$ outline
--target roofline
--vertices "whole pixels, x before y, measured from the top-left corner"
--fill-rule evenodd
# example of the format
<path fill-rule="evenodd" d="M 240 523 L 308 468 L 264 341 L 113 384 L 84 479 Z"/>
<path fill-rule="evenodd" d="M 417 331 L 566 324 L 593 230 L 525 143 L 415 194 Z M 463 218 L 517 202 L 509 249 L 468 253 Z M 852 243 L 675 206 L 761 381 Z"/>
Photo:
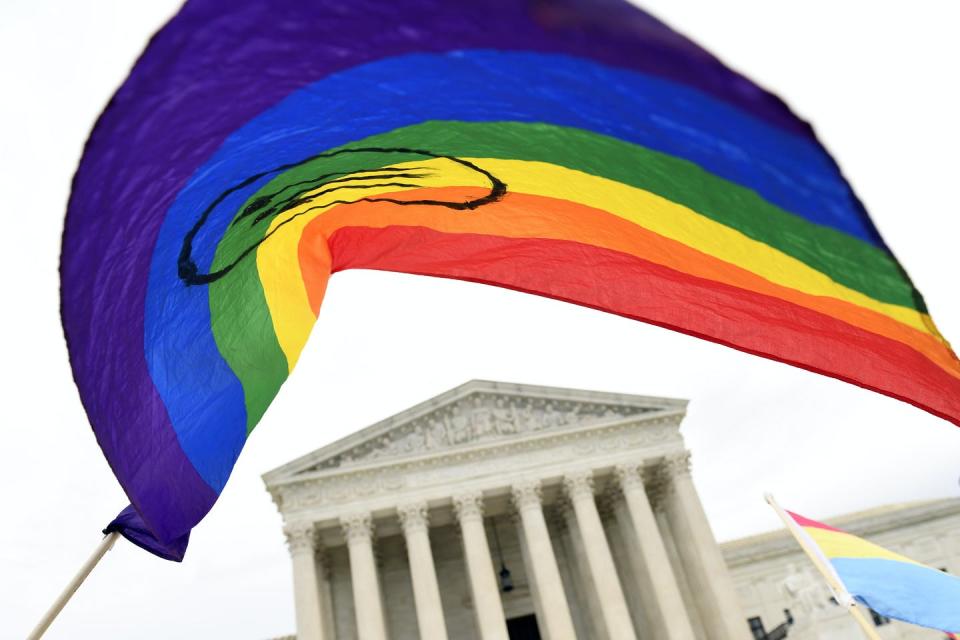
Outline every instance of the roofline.
<path fill-rule="evenodd" d="M 649 407 L 653 406 L 672 411 L 685 410 L 690 401 L 682 399 L 647 396 L 609 392 L 474 379 L 428 399 L 293 460 L 265 473 L 260 477 L 268 487 L 283 477 L 354 447 L 397 426 L 414 420 L 441 407 L 455 402 L 478 392 L 484 392 L 527 397 L 542 397 L 546 399 L 588 402 L 600 402 L 625 406 Z"/>

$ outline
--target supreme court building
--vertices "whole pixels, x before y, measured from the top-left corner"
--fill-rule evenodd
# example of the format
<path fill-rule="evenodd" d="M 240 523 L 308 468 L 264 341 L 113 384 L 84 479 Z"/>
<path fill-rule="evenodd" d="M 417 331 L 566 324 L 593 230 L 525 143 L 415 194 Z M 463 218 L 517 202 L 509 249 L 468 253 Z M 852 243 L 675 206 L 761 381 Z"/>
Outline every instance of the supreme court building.
<path fill-rule="evenodd" d="M 730 576 L 690 478 L 689 456 L 679 431 L 687 402 L 678 400 L 481 381 L 471 381 L 266 474 L 264 480 L 282 514 L 293 563 L 298 639 L 429 640 L 585 639 L 746 640 L 752 637 Z"/>
<path fill-rule="evenodd" d="M 264 479 L 282 515 L 293 565 L 297 640 L 522 640 L 735 640 L 793 638 L 800 640 L 856 638 L 860 635 L 805 564 L 800 552 L 783 532 L 717 545 L 690 477 L 690 457 L 679 431 L 687 402 L 669 399 L 473 380 L 266 474 Z M 851 531 L 929 541 L 925 562 L 937 562 L 949 550 L 951 570 L 960 558 L 960 546 L 950 541 L 960 522 L 960 500 L 903 507 L 850 520 Z M 931 632 L 877 620 L 883 638 L 943 638 Z M 913 522 L 898 535 L 897 522 Z"/>

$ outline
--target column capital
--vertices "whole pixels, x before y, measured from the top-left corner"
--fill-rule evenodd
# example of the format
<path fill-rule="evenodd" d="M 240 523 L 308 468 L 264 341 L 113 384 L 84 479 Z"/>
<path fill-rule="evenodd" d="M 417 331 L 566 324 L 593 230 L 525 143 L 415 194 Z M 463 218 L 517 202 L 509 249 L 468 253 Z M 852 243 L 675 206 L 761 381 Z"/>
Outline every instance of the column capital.
<path fill-rule="evenodd" d="M 586 498 L 593 498 L 594 492 L 594 479 L 592 470 L 583 470 L 567 474 L 564 478 L 564 486 L 566 495 L 573 501 Z"/>
<path fill-rule="evenodd" d="M 678 453 L 665 456 L 663 463 L 663 468 L 670 477 L 689 476 L 691 469 L 691 453 L 688 451 L 683 451 Z"/>
<path fill-rule="evenodd" d="M 626 463 L 618 465 L 615 469 L 615 473 L 620 490 L 625 490 L 639 488 L 644 489 L 643 470 L 643 465 L 639 463 Z"/>
<path fill-rule="evenodd" d="M 374 533 L 374 527 L 371 515 L 369 512 L 351 514 L 341 517 L 340 522 L 343 533 L 349 545 L 361 541 L 371 541 Z"/>
<path fill-rule="evenodd" d="M 646 489 L 649 503 L 652 509 L 657 512 L 662 512 L 665 506 L 666 502 L 673 490 L 673 477 L 663 465 L 659 465 L 655 467 L 646 480 Z"/>
<path fill-rule="evenodd" d="M 471 491 L 453 496 L 454 509 L 458 520 L 461 522 L 468 520 L 482 520 L 484 511 L 484 505 L 482 491 Z"/>
<path fill-rule="evenodd" d="M 427 503 L 424 501 L 404 504 L 397 507 L 398 518 L 405 534 L 427 530 L 429 525 L 429 516 Z"/>
<path fill-rule="evenodd" d="M 689 451 L 683 451 L 665 456 L 662 462 L 655 467 L 647 480 L 647 489 L 651 507 L 656 511 L 662 511 L 666 501 L 672 494 L 675 488 L 676 479 L 689 478 L 691 468 Z"/>
<path fill-rule="evenodd" d="M 542 496 L 541 481 L 534 479 L 530 479 L 520 481 L 512 486 L 512 495 L 514 504 L 517 510 L 522 512 L 527 509 L 533 508 L 540 509 Z"/>
<path fill-rule="evenodd" d="M 300 553 L 316 553 L 320 546 L 317 537 L 317 532 L 314 523 L 310 522 L 295 522 L 286 524 L 283 529 L 289 551 L 293 555 Z"/>
<path fill-rule="evenodd" d="M 519 482 L 512 487 L 513 500 L 521 516 L 520 533 L 525 542 L 524 563 L 530 562 L 527 568 L 531 583 L 534 587 L 534 599 L 539 601 L 544 623 L 545 636 L 558 640 L 571 640 L 576 637 L 570 612 L 541 500 L 541 481 L 531 478 Z"/>
<path fill-rule="evenodd" d="M 617 501 L 622 498 L 622 492 L 618 491 L 605 491 L 597 496 L 596 501 L 596 507 L 602 520 L 606 520 L 614 517 Z"/>

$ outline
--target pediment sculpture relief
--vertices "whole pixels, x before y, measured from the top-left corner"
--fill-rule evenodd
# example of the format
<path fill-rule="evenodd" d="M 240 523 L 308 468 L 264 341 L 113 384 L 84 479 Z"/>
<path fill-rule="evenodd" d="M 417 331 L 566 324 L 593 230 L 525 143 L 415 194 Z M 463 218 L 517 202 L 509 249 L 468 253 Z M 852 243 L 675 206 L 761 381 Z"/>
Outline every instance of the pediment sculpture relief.
<path fill-rule="evenodd" d="M 338 467 L 385 458 L 402 457 L 524 435 L 529 433 L 583 426 L 635 416 L 657 410 L 658 407 L 629 406 L 531 397 L 521 397 L 478 392 L 397 427 L 387 433 L 330 458 L 315 466 L 315 470 Z"/>

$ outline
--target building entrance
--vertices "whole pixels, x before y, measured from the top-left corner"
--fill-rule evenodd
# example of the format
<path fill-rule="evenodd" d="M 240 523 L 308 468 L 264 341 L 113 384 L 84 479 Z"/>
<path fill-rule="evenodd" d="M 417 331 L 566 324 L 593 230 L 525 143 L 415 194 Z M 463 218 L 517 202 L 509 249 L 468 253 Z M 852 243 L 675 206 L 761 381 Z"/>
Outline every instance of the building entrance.
<path fill-rule="evenodd" d="M 540 640 L 541 636 L 537 624 L 535 614 L 521 616 L 507 620 L 508 633 L 510 640 Z"/>

